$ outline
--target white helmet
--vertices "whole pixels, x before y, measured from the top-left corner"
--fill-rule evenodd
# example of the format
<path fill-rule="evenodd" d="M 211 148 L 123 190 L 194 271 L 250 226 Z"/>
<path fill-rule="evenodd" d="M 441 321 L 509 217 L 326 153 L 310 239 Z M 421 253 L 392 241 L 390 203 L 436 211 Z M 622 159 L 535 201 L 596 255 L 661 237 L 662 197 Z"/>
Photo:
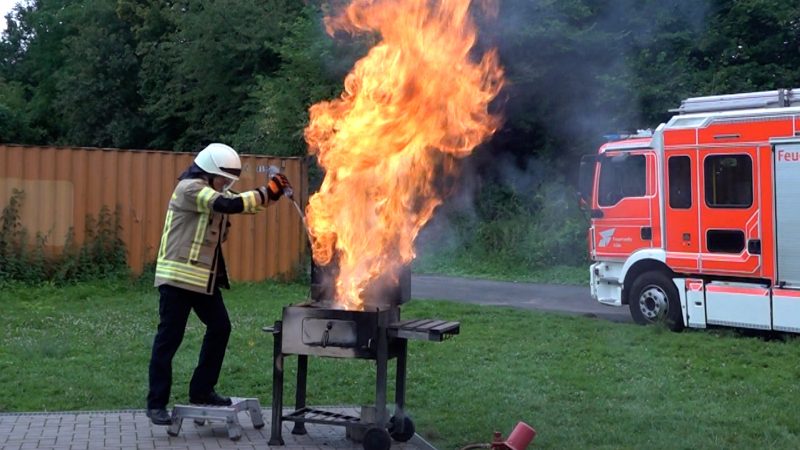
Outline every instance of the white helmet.
<path fill-rule="evenodd" d="M 236 181 L 239 177 L 241 173 L 241 164 L 240 159 L 236 151 L 232 148 L 224 144 L 216 143 L 212 143 L 202 150 L 194 159 L 194 163 L 204 171 L 211 174 L 221 176 Z"/>

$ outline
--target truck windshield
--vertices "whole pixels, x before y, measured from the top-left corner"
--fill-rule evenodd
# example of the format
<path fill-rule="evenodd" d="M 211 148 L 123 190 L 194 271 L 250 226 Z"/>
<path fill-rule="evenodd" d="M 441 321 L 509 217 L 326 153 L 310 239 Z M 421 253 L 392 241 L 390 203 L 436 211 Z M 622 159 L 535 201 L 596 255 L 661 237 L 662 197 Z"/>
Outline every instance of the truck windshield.
<path fill-rule="evenodd" d="M 598 206 L 611 206 L 628 197 L 641 197 L 646 195 L 646 160 L 644 155 L 637 155 L 624 154 L 616 156 L 601 158 L 601 164 L 598 193 Z"/>

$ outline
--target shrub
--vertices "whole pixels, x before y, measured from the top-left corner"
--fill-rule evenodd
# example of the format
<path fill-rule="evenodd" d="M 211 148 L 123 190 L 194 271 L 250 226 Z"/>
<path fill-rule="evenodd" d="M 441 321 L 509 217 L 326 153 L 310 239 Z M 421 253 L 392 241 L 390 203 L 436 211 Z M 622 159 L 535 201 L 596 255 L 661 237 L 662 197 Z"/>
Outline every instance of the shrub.
<path fill-rule="evenodd" d="M 447 229 L 441 236 L 427 237 L 426 244 L 420 251 L 421 266 L 434 270 L 450 265 L 449 271 L 478 274 L 522 274 L 554 266 L 579 266 L 587 263 L 586 235 L 587 221 L 578 207 L 574 189 L 559 180 L 553 180 L 540 185 L 530 192 L 521 192 L 510 186 L 486 184 L 476 195 L 474 215 L 455 210 L 441 211 L 446 215 Z M 432 246 L 427 241 L 435 242 Z"/>
<path fill-rule="evenodd" d="M 64 248 L 60 254 L 55 254 L 47 248 L 47 235 L 38 232 L 31 243 L 29 233 L 22 223 L 20 213 L 25 196 L 22 190 L 14 189 L 10 198 L 0 217 L 0 281 L 16 281 L 28 283 L 54 282 L 58 284 L 117 276 L 128 273 L 125 244 L 120 237 L 120 214 L 118 210 L 112 211 L 104 205 L 97 218 L 87 214 L 84 242 L 79 248 L 76 243 L 74 229 L 70 228 L 66 236 Z"/>

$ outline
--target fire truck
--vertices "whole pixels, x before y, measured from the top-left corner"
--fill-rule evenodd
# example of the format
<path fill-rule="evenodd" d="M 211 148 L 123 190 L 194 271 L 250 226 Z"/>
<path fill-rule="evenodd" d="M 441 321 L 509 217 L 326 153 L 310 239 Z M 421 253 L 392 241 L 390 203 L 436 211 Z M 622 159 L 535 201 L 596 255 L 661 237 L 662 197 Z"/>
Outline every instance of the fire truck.
<path fill-rule="evenodd" d="M 580 196 L 590 215 L 589 239 L 591 295 L 599 303 L 618 307 L 627 305 L 635 323 L 665 322 L 672 330 L 721 326 L 800 333 L 800 88 L 780 90 L 690 98 L 683 101 L 673 117 L 653 131 L 608 142 L 581 161 Z"/>

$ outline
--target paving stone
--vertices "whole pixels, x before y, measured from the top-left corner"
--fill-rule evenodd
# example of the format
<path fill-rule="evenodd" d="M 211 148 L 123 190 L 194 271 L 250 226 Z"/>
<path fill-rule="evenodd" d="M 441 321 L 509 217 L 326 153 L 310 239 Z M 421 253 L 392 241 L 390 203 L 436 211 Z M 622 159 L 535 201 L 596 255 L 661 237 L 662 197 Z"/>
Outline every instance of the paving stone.
<path fill-rule="evenodd" d="M 152 425 L 142 410 L 128 411 L 0 414 L 0 449 L 5 450 L 53 449 L 62 450 L 221 450 L 226 449 L 237 450 L 266 449 L 271 433 L 271 409 L 262 410 L 265 426 L 258 430 L 253 428 L 249 415 L 242 411 L 239 418 L 242 428 L 242 435 L 239 441 L 230 441 L 224 422 L 212 422 L 199 427 L 191 420 L 185 420 L 178 437 L 167 436 L 167 427 Z M 292 435 L 293 422 L 284 422 L 282 427 L 285 446 L 277 448 L 284 450 L 345 450 L 360 449 L 361 445 L 346 439 L 344 427 L 306 424 L 307 435 Z M 359 408 L 351 407 L 332 408 L 337 412 L 357 416 Z M 407 443 L 391 447 L 398 450 L 410 450 L 429 447 L 418 447 Z"/>

